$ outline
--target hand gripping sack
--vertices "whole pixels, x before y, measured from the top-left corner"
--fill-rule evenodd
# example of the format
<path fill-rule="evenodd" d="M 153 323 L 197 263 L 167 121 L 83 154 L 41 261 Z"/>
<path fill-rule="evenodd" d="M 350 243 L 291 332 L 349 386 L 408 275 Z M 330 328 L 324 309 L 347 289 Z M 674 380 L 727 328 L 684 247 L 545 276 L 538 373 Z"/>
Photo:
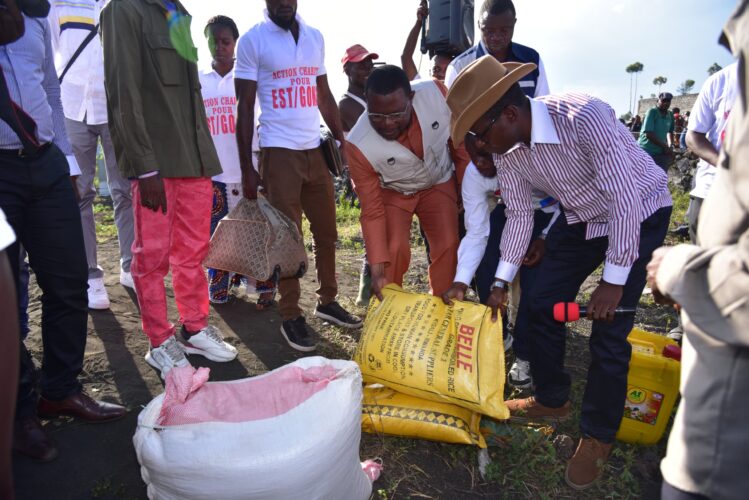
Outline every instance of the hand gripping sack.
<path fill-rule="evenodd" d="M 362 428 L 364 432 L 430 440 L 458 444 L 475 445 L 486 449 L 487 444 L 480 430 L 481 415 L 456 405 L 431 401 L 399 393 L 391 389 L 378 385 L 372 385 L 364 387 L 364 397 L 362 405 Z"/>
<path fill-rule="evenodd" d="M 383 289 L 384 302 L 372 298 L 355 356 L 367 383 L 378 383 L 402 393 L 433 401 L 449 403 L 501 420 L 509 418 L 509 412 L 504 402 L 504 356 L 501 321 L 491 322 L 491 310 L 480 304 L 455 301 L 454 306 L 446 306 L 439 297 L 407 292 L 392 284 Z"/>
<path fill-rule="evenodd" d="M 309 357 L 256 377 L 227 382 L 207 383 L 208 369 L 174 368 L 168 375 L 166 392 L 153 400 L 140 414 L 133 442 L 149 498 L 163 500 L 222 499 L 283 499 L 366 500 L 371 493 L 372 481 L 365 472 L 370 466 L 359 462 L 362 381 L 358 367 L 352 361 L 330 360 L 320 357 Z"/>
<path fill-rule="evenodd" d="M 294 223 L 282 213 L 275 209 L 264 197 L 260 196 L 256 200 L 242 199 L 234 209 L 220 221 L 211 239 L 209 251 L 203 263 L 207 267 L 233 272 L 262 281 L 304 276 L 308 265 L 307 255 L 302 237 Z"/>

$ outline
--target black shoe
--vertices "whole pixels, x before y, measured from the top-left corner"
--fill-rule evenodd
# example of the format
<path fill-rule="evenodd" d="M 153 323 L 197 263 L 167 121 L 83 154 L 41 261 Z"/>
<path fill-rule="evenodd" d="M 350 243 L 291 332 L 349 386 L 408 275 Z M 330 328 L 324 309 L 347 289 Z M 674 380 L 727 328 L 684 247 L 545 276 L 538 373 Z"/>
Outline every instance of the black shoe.
<path fill-rule="evenodd" d="M 333 301 L 328 304 L 323 306 L 318 303 L 313 314 L 319 318 L 328 321 L 345 328 L 359 328 L 362 324 L 362 319 L 349 313 L 336 301 Z"/>
<path fill-rule="evenodd" d="M 304 352 L 310 352 L 316 350 L 316 343 L 310 328 L 306 324 L 304 316 L 300 316 L 293 320 L 282 321 L 281 333 L 289 345 L 296 350 Z"/>

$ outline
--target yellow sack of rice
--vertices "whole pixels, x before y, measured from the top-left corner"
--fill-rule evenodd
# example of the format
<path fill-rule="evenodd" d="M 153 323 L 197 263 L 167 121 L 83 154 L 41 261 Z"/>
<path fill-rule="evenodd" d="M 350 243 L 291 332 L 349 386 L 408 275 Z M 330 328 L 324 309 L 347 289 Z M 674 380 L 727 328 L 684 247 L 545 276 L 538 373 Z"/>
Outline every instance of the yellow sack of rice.
<path fill-rule="evenodd" d="M 501 321 L 491 322 L 491 311 L 483 305 L 466 302 L 457 302 L 452 306 L 446 306 L 439 297 L 406 292 L 393 284 L 383 290 L 383 302 L 372 298 L 355 357 L 366 382 L 381 384 L 402 393 L 433 401 L 449 403 L 501 420 L 509 418 L 509 412 L 504 403 L 503 394 L 505 376 Z"/>
<path fill-rule="evenodd" d="M 362 428 L 364 432 L 430 440 L 458 444 L 476 445 L 486 449 L 487 444 L 480 430 L 481 415 L 469 410 L 451 404 L 434 402 L 399 393 L 389 388 L 378 386 L 365 386 L 362 407 Z"/>

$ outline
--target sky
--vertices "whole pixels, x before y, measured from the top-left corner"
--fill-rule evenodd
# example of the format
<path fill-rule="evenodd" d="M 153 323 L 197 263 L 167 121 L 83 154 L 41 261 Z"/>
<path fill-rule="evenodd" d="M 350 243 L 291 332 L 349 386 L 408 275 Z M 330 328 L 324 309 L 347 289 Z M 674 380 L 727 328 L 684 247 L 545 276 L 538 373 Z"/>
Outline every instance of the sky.
<path fill-rule="evenodd" d="M 659 75 L 669 79 L 661 90 L 676 93 L 677 86 L 686 79 L 694 79 L 696 93 L 707 77 L 707 68 L 715 62 L 724 67 L 733 60 L 729 52 L 717 44 L 722 28 L 737 3 L 732 0 L 514 0 L 518 19 L 513 40 L 538 50 L 545 65 L 552 93 L 579 91 L 598 97 L 611 104 L 619 116 L 629 111 L 630 76 L 624 69 L 633 62 L 641 62 L 645 68 L 638 76 L 637 96 L 649 97 L 658 91 L 652 80 Z M 340 61 L 346 48 L 358 42 L 381 56 L 379 61 L 400 65 L 400 55 L 408 33 L 414 24 L 419 0 L 298 0 L 298 13 L 307 23 L 321 31 L 325 39 L 328 79 L 334 95 L 339 96 L 345 92 L 347 83 Z M 210 57 L 203 32 L 206 21 L 218 13 L 235 19 L 241 34 L 263 19 L 264 0 L 181 0 L 193 17 L 192 30 L 195 43 L 199 49 L 199 66 L 210 66 Z M 428 76 L 429 60 L 417 50 L 414 59 L 423 76 Z M 476 18 L 482 0 L 476 0 Z"/>

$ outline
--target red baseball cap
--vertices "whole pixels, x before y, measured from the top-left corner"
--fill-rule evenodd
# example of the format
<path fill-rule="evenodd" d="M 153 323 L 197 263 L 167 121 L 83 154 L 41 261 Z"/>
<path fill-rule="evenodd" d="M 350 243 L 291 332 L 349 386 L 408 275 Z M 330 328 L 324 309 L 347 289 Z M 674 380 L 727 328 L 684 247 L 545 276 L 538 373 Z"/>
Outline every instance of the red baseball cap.
<path fill-rule="evenodd" d="M 368 58 L 377 59 L 379 58 L 379 55 L 375 53 L 371 53 L 361 45 L 357 44 L 352 46 L 347 49 L 344 56 L 341 61 L 343 65 L 350 62 L 355 63 L 360 62 Z"/>

